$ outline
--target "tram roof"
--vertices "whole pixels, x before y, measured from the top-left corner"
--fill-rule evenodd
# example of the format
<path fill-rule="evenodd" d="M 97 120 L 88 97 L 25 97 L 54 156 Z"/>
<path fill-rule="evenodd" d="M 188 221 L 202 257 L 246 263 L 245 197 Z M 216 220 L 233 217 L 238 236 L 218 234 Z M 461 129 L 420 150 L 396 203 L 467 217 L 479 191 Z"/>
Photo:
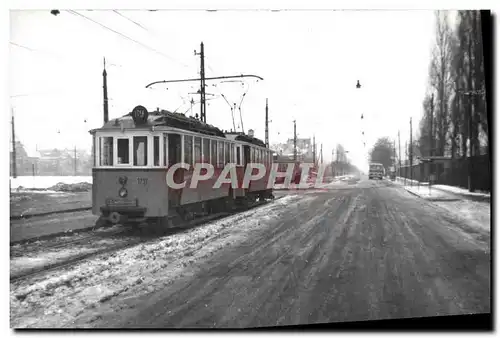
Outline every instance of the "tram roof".
<path fill-rule="evenodd" d="M 136 125 L 131 112 L 121 117 L 106 122 L 102 127 L 97 129 L 106 130 L 121 129 L 148 128 L 160 126 L 166 126 L 207 135 L 222 137 L 232 140 L 245 142 L 257 145 L 262 147 L 266 147 L 265 143 L 259 139 L 245 134 L 241 132 L 225 132 L 215 126 L 205 123 L 194 117 L 189 117 L 180 113 L 175 113 L 165 110 L 155 110 L 157 111 L 148 112 L 147 120 L 142 124 Z M 90 131 L 94 132 L 95 130 Z"/>
<path fill-rule="evenodd" d="M 144 123 L 137 125 L 132 117 L 132 112 L 129 113 L 121 117 L 106 122 L 100 129 L 119 129 L 124 128 L 128 129 L 139 128 L 149 128 L 155 126 L 166 126 L 213 136 L 225 137 L 224 132 L 215 126 L 205 123 L 194 117 L 188 117 L 180 113 L 175 113 L 165 110 L 159 110 L 155 111 L 149 112 L 147 119 Z"/>

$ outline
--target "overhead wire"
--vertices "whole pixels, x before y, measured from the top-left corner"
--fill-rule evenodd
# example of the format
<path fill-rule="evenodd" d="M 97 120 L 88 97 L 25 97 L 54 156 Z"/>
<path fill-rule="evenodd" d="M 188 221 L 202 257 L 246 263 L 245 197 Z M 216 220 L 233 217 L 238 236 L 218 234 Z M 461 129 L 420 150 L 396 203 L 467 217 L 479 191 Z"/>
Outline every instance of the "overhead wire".
<path fill-rule="evenodd" d="M 186 67 L 190 67 L 189 66 L 181 62 L 162 52 L 145 44 L 130 37 L 122 33 L 103 24 L 97 21 L 82 14 L 72 10 L 68 10 L 68 12 L 76 16 L 78 16 L 96 24 L 107 30 L 108 30 L 120 36 L 125 39 L 135 43 L 148 50 L 158 54 L 170 60 L 170 61 L 178 63 Z"/>
<path fill-rule="evenodd" d="M 126 16 L 122 14 L 118 11 L 117 10 L 113 10 L 113 12 L 122 17 L 138 26 L 143 29 L 147 31 L 148 33 L 149 31 L 149 30 L 137 22 Z"/>

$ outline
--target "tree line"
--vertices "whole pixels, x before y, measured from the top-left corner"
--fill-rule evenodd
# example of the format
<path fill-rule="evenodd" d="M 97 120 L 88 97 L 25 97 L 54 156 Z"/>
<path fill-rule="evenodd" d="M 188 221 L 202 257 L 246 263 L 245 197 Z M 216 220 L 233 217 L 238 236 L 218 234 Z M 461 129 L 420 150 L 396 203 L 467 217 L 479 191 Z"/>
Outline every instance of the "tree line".
<path fill-rule="evenodd" d="M 418 124 L 416 132 L 413 138 L 412 144 L 402 145 L 402 154 L 396 153 L 404 166 L 404 160 L 411 151 L 415 158 L 416 152 L 423 156 L 444 156 L 458 159 L 485 154 L 489 153 L 489 143 L 490 139 L 486 101 L 484 51 L 484 45 L 482 33 L 481 11 L 462 10 L 456 12 L 455 20 L 450 19 L 450 11 L 436 11 L 435 16 L 435 36 L 428 73 L 428 88 L 422 103 L 423 114 Z M 394 152 L 394 143 L 387 137 L 379 138 L 368 155 L 370 161 L 383 163 L 387 167 L 394 164 L 390 157 Z M 469 148 L 469 138 L 471 144 Z"/>
<path fill-rule="evenodd" d="M 435 15 L 435 41 L 432 51 L 432 56 L 429 68 L 429 85 L 423 104 L 423 115 L 419 124 L 415 139 L 415 144 L 423 155 L 448 156 L 453 158 L 466 157 L 470 154 L 475 156 L 489 152 L 489 130 L 486 106 L 485 85 L 485 76 L 483 52 L 483 43 L 480 11 L 458 11 L 453 23 L 449 18 L 449 11 L 438 11 Z M 471 148 L 469 148 L 469 138 L 471 143 Z"/>

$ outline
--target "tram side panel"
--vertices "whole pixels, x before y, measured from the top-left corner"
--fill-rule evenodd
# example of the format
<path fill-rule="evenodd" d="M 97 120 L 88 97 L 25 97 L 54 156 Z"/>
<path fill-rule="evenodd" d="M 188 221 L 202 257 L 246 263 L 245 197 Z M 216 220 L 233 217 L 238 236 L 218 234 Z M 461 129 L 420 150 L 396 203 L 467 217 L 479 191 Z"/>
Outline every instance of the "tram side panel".
<path fill-rule="evenodd" d="M 222 168 L 215 168 L 213 176 L 206 180 L 202 180 L 198 181 L 196 185 L 191 189 L 191 185 L 193 174 L 193 170 L 187 171 L 185 173 L 184 179 L 186 183 L 184 188 L 182 190 L 181 202 L 179 203 L 182 205 L 212 200 L 229 196 L 229 192 L 230 184 L 223 184 L 218 188 L 214 187 L 222 171 Z M 205 174 L 204 172 L 201 174 Z"/>
<path fill-rule="evenodd" d="M 158 217 L 167 216 L 169 207 L 168 192 L 165 176 L 165 169 L 145 169 L 141 170 L 137 169 L 132 170 L 116 169 L 105 169 L 93 168 L 93 206 L 92 211 L 94 215 L 104 215 L 110 212 L 117 211 L 124 214 L 131 213 L 139 213 L 144 217 Z M 120 189 L 126 189 L 126 196 L 120 194 Z"/>

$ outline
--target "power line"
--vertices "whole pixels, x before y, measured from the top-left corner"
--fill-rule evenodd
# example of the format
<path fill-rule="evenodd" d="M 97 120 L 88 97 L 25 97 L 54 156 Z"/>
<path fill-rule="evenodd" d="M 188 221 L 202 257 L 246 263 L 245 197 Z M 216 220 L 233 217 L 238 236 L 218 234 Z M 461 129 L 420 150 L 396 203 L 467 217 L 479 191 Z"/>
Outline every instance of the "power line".
<path fill-rule="evenodd" d="M 41 50 L 39 50 L 34 49 L 21 45 L 11 41 L 9 41 L 9 43 L 15 46 L 28 50 L 32 52 L 36 52 Z"/>
<path fill-rule="evenodd" d="M 138 41 L 126 35 L 107 26 L 88 17 L 80 13 L 76 12 L 72 10 L 68 10 L 68 12 L 76 16 L 79 16 L 96 24 L 120 36 L 141 46 L 144 48 L 156 53 L 170 60 L 171 61 L 178 63 L 186 67 L 190 67 L 189 66 L 165 54 L 164 53 L 144 44 L 144 43 Z"/>
<path fill-rule="evenodd" d="M 117 11 L 118 10 L 113 10 L 113 12 L 127 20 L 133 23 L 143 29 L 149 32 L 149 30 L 137 22 L 131 19 Z"/>

